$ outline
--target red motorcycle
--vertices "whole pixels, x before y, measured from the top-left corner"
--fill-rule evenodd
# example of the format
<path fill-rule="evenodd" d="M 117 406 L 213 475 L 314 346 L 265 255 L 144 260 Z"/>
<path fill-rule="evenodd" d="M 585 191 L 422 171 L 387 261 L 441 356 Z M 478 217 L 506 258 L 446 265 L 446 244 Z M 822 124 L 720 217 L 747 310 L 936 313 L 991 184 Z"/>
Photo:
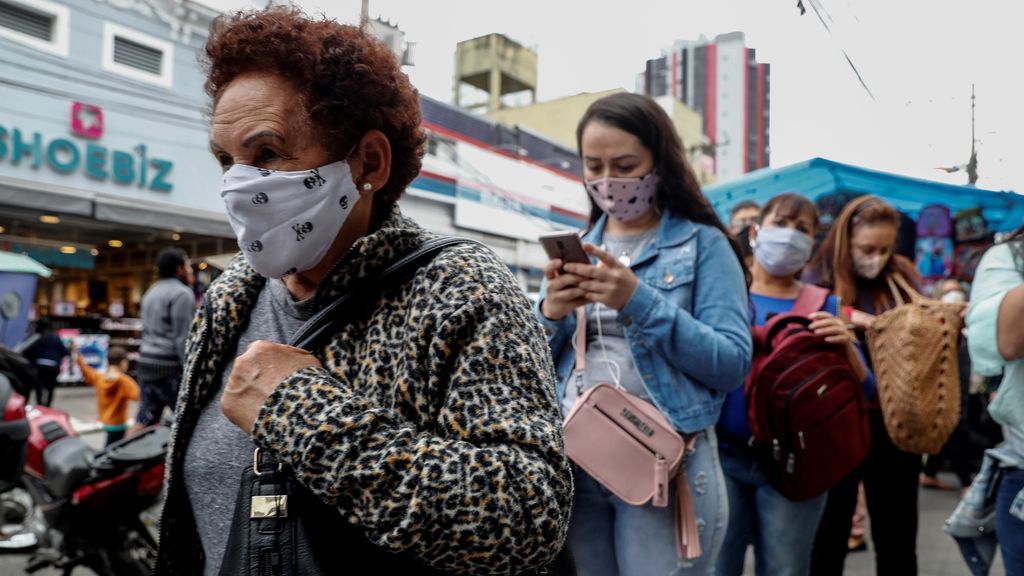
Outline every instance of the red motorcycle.
<path fill-rule="evenodd" d="M 102 576 L 143 576 L 151 574 L 156 555 L 156 540 L 139 515 L 158 502 L 163 484 L 164 460 L 170 433 L 166 427 L 152 427 L 99 451 L 92 450 L 73 430 L 69 416 L 60 410 L 38 406 L 26 406 L 24 398 L 13 390 L 9 379 L 0 372 L 0 408 L 3 412 L 0 430 L 0 511 L 9 548 L 20 546 L 37 546 L 26 567 L 28 574 L 52 565 L 68 576 L 76 566 L 85 566 Z M 20 532 L 12 535 L 9 531 L 12 526 L 21 526 Z"/>

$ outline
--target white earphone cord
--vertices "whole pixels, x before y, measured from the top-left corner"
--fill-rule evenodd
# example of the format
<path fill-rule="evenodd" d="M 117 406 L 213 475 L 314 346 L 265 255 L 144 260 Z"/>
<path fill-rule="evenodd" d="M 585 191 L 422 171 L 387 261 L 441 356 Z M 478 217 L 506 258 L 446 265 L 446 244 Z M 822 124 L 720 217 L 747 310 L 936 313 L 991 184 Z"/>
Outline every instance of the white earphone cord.
<path fill-rule="evenodd" d="M 619 364 L 609 358 L 603 336 L 603 331 L 599 311 L 604 306 L 600 303 L 596 303 L 594 307 L 598 334 L 598 339 L 602 352 L 603 360 L 609 367 L 609 372 L 616 388 L 623 390 L 621 383 L 621 368 Z M 571 345 L 574 352 L 578 350 L 576 339 L 572 337 Z M 577 394 L 582 394 L 581 388 L 577 382 Z"/>
<path fill-rule="evenodd" d="M 621 368 L 619 364 L 609 358 L 603 335 L 600 311 L 605 306 L 599 302 L 594 306 L 598 335 L 598 339 L 602 352 L 603 360 L 609 368 L 609 372 L 612 378 L 614 384 L 618 389 L 623 390 L 621 383 Z"/>

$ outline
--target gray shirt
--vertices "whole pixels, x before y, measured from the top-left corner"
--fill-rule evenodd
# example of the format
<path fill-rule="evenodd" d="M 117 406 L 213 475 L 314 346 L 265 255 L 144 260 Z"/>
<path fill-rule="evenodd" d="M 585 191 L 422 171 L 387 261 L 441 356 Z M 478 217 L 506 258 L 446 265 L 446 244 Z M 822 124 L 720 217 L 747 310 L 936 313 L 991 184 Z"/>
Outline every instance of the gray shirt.
<path fill-rule="evenodd" d="M 601 304 L 595 304 L 588 307 L 586 331 L 586 368 L 581 382 L 577 382 L 575 374 L 571 377 L 562 400 L 563 414 L 568 414 L 580 393 L 600 383 L 617 384 L 629 393 L 646 400 L 649 396 L 633 361 L 623 326 L 618 320 L 618 312 Z M 604 249 L 617 257 L 626 258 L 630 262 L 635 261 L 654 238 L 657 229 L 642 234 L 630 236 L 615 236 L 606 233 L 604 237 Z"/>
<path fill-rule="evenodd" d="M 195 430 L 186 452 L 184 468 L 185 483 L 206 557 L 204 573 L 212 576 L 219 573 L 230 530 L 237 495 L 243 469 L 251 464 L 255 447 L 248 434 L 226 419 L 220 407 L 220 398 L 233 366 L 233 360 L 225 369 L 220 389 L 202 410 Z M 312 298 L 298 302 L 294 301 L 282 281 L 270 279 L 262 290 L 250 315 L 248 324 L 240 336 L 236 357 L 245 351 L 252 342 L 258 340 L 285 343 L 312 314 Z"/>
<path fill-rule="evenodd" d="M 143 355 L 173 361 L 184 364 L 185 343 L 195 311 L 195 298 L 191 289 L 177 278 L 164 278 L 155 283 L 146 291 L 141 304 L 141 312 L 143 324 L 143 336 L 139 352 Z"/>

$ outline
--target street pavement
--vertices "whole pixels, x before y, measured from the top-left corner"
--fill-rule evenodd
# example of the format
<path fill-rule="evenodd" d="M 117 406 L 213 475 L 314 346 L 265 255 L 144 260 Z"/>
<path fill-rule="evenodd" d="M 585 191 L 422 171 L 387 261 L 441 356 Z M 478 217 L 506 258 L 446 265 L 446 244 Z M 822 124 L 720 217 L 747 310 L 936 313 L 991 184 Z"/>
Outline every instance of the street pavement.
<path fill-rule="evenodd" d="M 918 542 L 919 576 L 966 576 L 969 572 L 953 540 L 942 531 L 943 523 L 958 503 L 958 492 L 921 489 L 919 503 L 920 510 Z M 64 388 L 57 389 L 55 406 L 68 411 L 72 415 L 75 426 L 92 446 L 101 448 L 106 437 L 97 420 L 97 411 L 92 388 Z M 869 551 L 850 554 L 847 559 L 845 576 L 874 576 L 874 555 L 869 537 Z M 0 554 L 0 576 L 22 574 L 27 554 Z M 990 573 L 991 576 L 1004 576 L 1004 571 L 999 560 Z M 745 575 L 753 575 L 752 555 L 748 553 L 747 568 Z M 59 571 L 45 570 L 35 573 L 41 576 L 59 576 Z M 91 570 L 79 569 L 74 572 L 74 576 L 92 576 Z M 942 473 L 941 478 L 952 484 L 956 484 L 955 476 Z"/>

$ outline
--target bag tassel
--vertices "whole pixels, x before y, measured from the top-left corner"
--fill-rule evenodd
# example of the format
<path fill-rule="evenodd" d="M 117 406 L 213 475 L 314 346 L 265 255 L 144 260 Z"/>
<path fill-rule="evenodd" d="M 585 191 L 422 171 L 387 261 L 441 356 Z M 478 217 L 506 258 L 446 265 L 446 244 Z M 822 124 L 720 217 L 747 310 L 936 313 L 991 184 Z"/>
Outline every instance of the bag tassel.
<path fill-rule="evenodd" d="M 676 548 L 681 559 L 688 560 L 693 560 L 701 556 L 702 552 L 696 519 L 695 509 L 692 496 L 683 466 L 681 466 L 676 482 L 675 516 L 676 530 Z"/>

